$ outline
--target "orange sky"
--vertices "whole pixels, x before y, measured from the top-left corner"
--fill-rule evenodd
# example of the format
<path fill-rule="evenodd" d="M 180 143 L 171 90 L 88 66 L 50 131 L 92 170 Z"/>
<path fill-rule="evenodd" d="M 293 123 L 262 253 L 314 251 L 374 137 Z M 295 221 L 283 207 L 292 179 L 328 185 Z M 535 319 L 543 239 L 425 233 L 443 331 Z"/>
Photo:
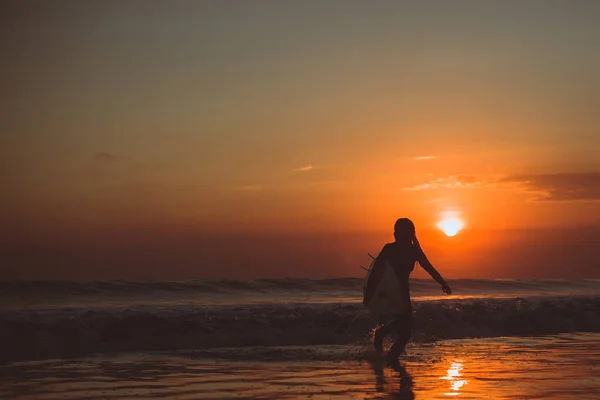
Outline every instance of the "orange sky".
<path fill-rule="evenodd" d="M 430 248 L 441 271 L 450 277 L 587 277 L 597 277 L 600 258 L 592 250 L 600 228 L 600 50 L 599 5 L 589 1 L 566 6 L 560 2 L 507 2 L 490 6 L 472 2 L 367 3 L 350 1 L 284 3 L 158 2 L 83 5 L 71 0 L 58 6 L 3 2 L 0 23 L 3 80 L 1 158 L 3 194 L 0 212 L 6 257 L 0 274 L 2 278 L 153 279 L 204 277 L 354 276 L 367 251 L 376 252 L 387 239 L 396 217 L 407 216 L 415 221 L 426 250 Z M 466 223 L 465 230 L 452 239 L 442 237 L 434 226 L 446 210 L 460 212 Z M 227 269 L 219 268 L 219 250 L 241 242 L 247 254 L 229 255 Z M 560 254 L 545 251 L 559 242 Z M 526 270 L 506 265 L 528 264 Z"/>

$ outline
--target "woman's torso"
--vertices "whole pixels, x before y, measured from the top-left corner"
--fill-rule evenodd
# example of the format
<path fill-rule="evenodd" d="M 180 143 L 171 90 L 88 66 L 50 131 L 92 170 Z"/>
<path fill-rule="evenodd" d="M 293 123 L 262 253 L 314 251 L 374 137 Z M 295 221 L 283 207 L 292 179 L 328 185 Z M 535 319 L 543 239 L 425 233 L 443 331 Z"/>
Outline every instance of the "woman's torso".
<path fill-rule="evenodd" d="M 383 252 L 386 258 L 392 267 L 399 281 L 403 299 L 408 307 L 410 307 L 410 299 L 409 280 L 411 272 L 414 270 L 415 262 L 417 261 L 418 249 L 411 243 L 403 243 L 393 242 L 384 246 Z"/>

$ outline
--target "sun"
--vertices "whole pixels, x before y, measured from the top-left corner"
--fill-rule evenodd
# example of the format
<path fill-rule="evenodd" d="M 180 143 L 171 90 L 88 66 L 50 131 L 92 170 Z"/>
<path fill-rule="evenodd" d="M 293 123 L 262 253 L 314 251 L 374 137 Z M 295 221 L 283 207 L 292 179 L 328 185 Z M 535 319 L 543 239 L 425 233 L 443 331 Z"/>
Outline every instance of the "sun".
<path fill-rule="evenodd" d="M 438 222 L 437 227 L 443 231 L 447 236 L 451 237 L 455 236 L 458 232 L 462 230 L 464 226 L 464 222 L 461 218 L 456 215 L 446 215 Z"/>

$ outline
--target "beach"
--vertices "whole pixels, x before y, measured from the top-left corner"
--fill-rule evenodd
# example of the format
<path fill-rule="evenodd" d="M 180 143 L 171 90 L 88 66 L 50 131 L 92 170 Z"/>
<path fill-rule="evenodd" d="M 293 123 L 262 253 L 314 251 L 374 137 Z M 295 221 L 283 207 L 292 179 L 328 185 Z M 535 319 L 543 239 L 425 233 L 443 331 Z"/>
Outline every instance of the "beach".
<path fill-rule="evenodd" d="M 450 283 L 457 294 L 441 297 L 439 287 L 432 281 L 413 280 L 414 333 L 406 355 L 401 356 L 401 368 L 391 368 L 375 353 L 369 335 L 377 322 L 361 303 L 361 279 L 352 278 L 324 280 L 198 281 L 164 282 L 20 282 L 0 283 L 0 398 L 20 400 L 85 399 L 279 399 L 434 399 L 452 397 L 471 399 L 600 399 L 600 318 L 600 282 L 596 280 L 455 280 Z"/>
<path fill-rule="evenodd" d="M 199 352 L 195 351 L 119 354 L 68 360 L 50 360 L 34 362 L 14 363 L 0 367 L 1 397 L 16 400 L 86 399 L 245 399 L 441 399 L 446 398 L 477 399 L 600 399 L 600 334 L 580 333 L 549 336 L 451 340 L 434 343 L 411 345 L 400 369 L 393 369 L 383 363 L 365 346 L 329 346 L 227 349 Z"/>
<path fill-rule="evenodd" d="M 600 0 L 576 1 L 235 1 L 203 0 L 158 1 L 4 0 L 0 2 L 1 137 L 0 266 L 0 400 L 317 399 L 471 399 L 600 400 Z"/>

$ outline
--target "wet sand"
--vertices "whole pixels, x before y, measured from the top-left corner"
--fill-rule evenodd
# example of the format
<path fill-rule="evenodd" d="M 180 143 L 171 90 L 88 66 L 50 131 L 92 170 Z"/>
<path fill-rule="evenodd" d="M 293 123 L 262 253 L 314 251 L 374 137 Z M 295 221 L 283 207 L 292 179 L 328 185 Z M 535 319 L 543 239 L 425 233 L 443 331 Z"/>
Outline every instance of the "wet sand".
<path fill-rule="evenodd" d="M 412 344 L 399 369 L 393 369 L 381 362 L 366 346 L 348 346 L 287 348 L 254 348 L 162 353 L 143 353 L 108 355 L 72 360 L 51 360 L 0 365 L 0 398 L 20 400 L 41 399 L 155 399 L 159 398 L 180 399 L 438 399 L 446 398 L 481 399 L 600 399 L 600 334 L 577 333 L 553 336 L 451 340 L 430 344 Z"/>

